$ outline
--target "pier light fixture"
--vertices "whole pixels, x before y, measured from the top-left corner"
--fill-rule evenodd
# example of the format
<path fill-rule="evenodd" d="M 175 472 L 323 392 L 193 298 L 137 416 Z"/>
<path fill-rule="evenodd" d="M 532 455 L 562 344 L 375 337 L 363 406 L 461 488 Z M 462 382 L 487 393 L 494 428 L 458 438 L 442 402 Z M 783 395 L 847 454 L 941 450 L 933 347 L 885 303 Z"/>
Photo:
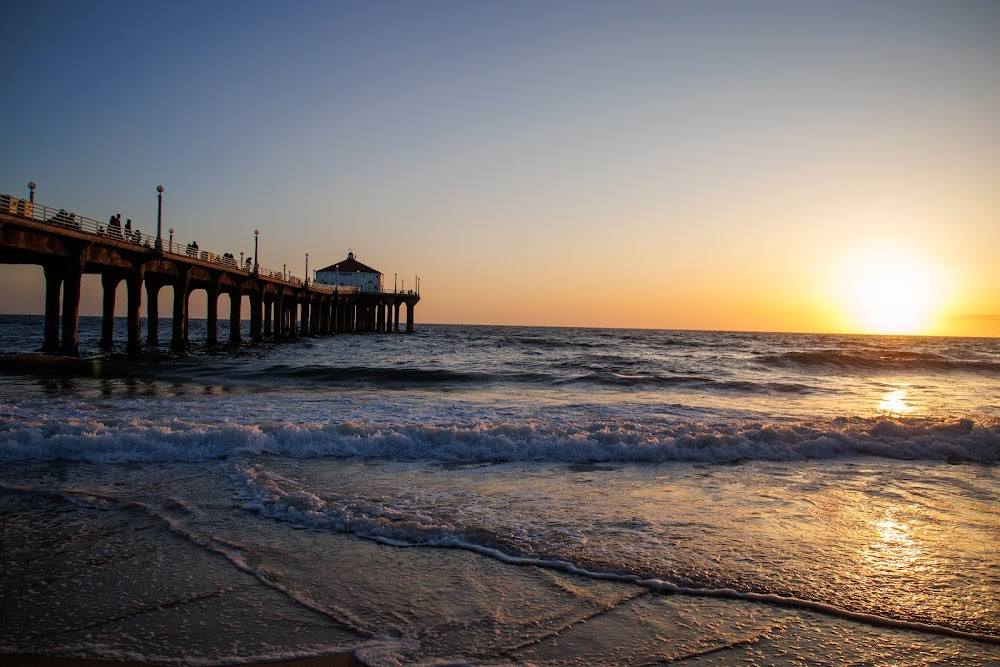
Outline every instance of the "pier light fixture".
<path fill-rule="evenodd" d="M 161 185 L 158 185 L 156 189 L 158 194 L 157 231 L 155 245 L 155 250 L 162 253 L 163 252 L 162 237 L 162 194 L 165 188 Z M 171 229 L 171 235 L 174 230 Z"/>
<path fill-rule="evenodd" d="M 35 182 L 31 181 L 28 184 L 28 186 L 30 191 L 29 196 L 29 201 L 34 204 L 34 195 L 35 195 L 34 191 L 36 187 Z"/>
<path fill-rule="evenodd" d="M 309 280 L 308 259 L 309 255 L 308 253 L 305 253 L 305 272 L 304 276 L 305 284 L 308 288 Z"/>
<path fill-rule="evenodd" d="M 244 256 L 244 252 L 240 252 L 240 262 L 239 267 L 241 270 L 245 269 Z"/>
<path fill-rule="evenodd" d="M 283 264 L 283 279 L 287 280 L 287 264 Z"/>
<path fill-rule="evenodd" d="M 258 241 L 259 232 L 258 228 L 254 230 L 255 238 L 255 244 L 254 267 L 254 272 L 256 275 L 259 271 Z"/>

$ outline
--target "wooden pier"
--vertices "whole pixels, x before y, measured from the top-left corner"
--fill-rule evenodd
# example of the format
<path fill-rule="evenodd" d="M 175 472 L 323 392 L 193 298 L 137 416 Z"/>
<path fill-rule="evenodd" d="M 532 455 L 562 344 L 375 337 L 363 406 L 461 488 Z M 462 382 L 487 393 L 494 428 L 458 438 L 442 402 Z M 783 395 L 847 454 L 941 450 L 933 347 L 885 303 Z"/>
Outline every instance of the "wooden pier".
<path fill-rule="evenodd" d="M 207 347 L 218 345 L 218 297 L 225 292 L 230 298 L 229 345 L 241 345 L 242 296 L 249 296 L 250 338 L 255 342 L 342 333 L 399 332 L 401 311 L 405 305 L 405 331 L 412 334 L 418 293 L 363 292 L 351 287 L 336 287 L 304 280 L 255 265 L 240 266 L 231 255 L 220 255 L 106 224 L 0 193 L 0 263 L 41 265 L 45 276 L 45 313 L 42 351 L 77 356 L 81 284 L 83 274 L 100 274 L 103 291 L 102 348 L 112 349 L 116 290 L 123 280 L 127 288 L 127 353 L 142 351 L 141 312 L 142 293 L 145 288 L 147 305 L 146 346 L 159 345 L 158 293 L 163 286 L 173 287 L 171 349 L 184 352 L 188 341 L 188 306 L 190 294 L 198 289 L 207 291 Z"/>

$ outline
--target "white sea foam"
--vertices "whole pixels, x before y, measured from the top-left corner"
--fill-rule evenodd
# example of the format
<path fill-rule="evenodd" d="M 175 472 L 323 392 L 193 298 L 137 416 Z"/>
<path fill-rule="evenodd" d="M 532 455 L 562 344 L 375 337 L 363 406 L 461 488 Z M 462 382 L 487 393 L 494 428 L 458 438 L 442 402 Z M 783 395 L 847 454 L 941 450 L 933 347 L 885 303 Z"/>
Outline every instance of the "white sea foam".
<path fill-rule="evenodd" d="M 737 422 L 709 424 L 669 420 L 642 422 L 610 419 L 572 422 L 538 419 L 522 422 L 486 421 L 434 424 L 419 423 L 309 422 L 269 422 L 256 424 L 196 421 L 179 418 L 104 417 L 82 414 L 29 415 L 23 412 L 0 416 L 0 460 L 79 461 L 106 463 L 142 461 L 200 461 L 264 454 L 309 458 L 328 457 L 418 459 L 471 462 L 541 461 L 566 462 L 658 462 L 681 461 L 714 462 L 825 459 L 867 455 L 891 458 L 966 461 L 1000 461 L 1000 421 L 852 418 L 822 422 L 766 423 Z"/>

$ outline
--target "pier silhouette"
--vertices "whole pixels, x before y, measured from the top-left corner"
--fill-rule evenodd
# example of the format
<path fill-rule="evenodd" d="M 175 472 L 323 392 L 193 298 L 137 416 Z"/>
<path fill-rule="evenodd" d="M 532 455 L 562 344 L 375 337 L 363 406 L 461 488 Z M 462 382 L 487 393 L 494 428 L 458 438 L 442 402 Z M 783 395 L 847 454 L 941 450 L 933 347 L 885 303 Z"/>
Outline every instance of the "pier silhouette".
<path fill-rule="evenodd" d="M 400 314 L 405 305 L 405 332 L 414 332 L 414 309 L 420 298 L 419 291 L 399 292 L 367 291 L 354 286 L 326 285 L 263 267 L 253 261 L 237 261 L 233 255 L 202 250 L 194 243 L 183 245 L 162 237 L 158 218 L 158 234 L 154 236 L 35 203 L 34 188 L 28 201 L 0 193 L 0 263 L 41 265 L 45 278 L 45 311 L 42 351 L 78 357 L 78 329 L 82 275 L 100 274 L 103 294 L 102 348 L 112 349 L 116 290 L 123 280 L 127 288 L 127 353 L 142 352 L 141 312 L 142 290 L 146 291 L 147 313 L 146 346 L 159 346 L 158 293 L 165 286 L 171 286 L 174 292 L 170 349 L 182 353 L 188 344 L 188 305 L 191 292 L 204 289 L 207 294 L 207 320 L 206 347 L 218 346 L 218 295 L 230 296 L 230 321 L 228 345 L 241 346 L 242 296 L 249 296 L 250 338 L 254 342 L 343 333 L 400 332 Z"/>

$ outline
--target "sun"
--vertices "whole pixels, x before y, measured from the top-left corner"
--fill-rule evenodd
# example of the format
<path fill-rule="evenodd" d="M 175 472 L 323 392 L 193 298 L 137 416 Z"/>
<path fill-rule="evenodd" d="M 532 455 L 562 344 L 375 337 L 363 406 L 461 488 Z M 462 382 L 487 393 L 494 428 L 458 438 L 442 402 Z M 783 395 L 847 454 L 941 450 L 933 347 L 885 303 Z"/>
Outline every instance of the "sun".
<path fill-rule="evenodd" d="M 926 334 L 932 329 L 940 309 L 941 279 L 934 265 L 911 251 L 893 247 L 878 247 L 864 250 L 849 258 L 840 274 L 840 293 L 851 328 L 860 333 L 887 334 Z"/>

